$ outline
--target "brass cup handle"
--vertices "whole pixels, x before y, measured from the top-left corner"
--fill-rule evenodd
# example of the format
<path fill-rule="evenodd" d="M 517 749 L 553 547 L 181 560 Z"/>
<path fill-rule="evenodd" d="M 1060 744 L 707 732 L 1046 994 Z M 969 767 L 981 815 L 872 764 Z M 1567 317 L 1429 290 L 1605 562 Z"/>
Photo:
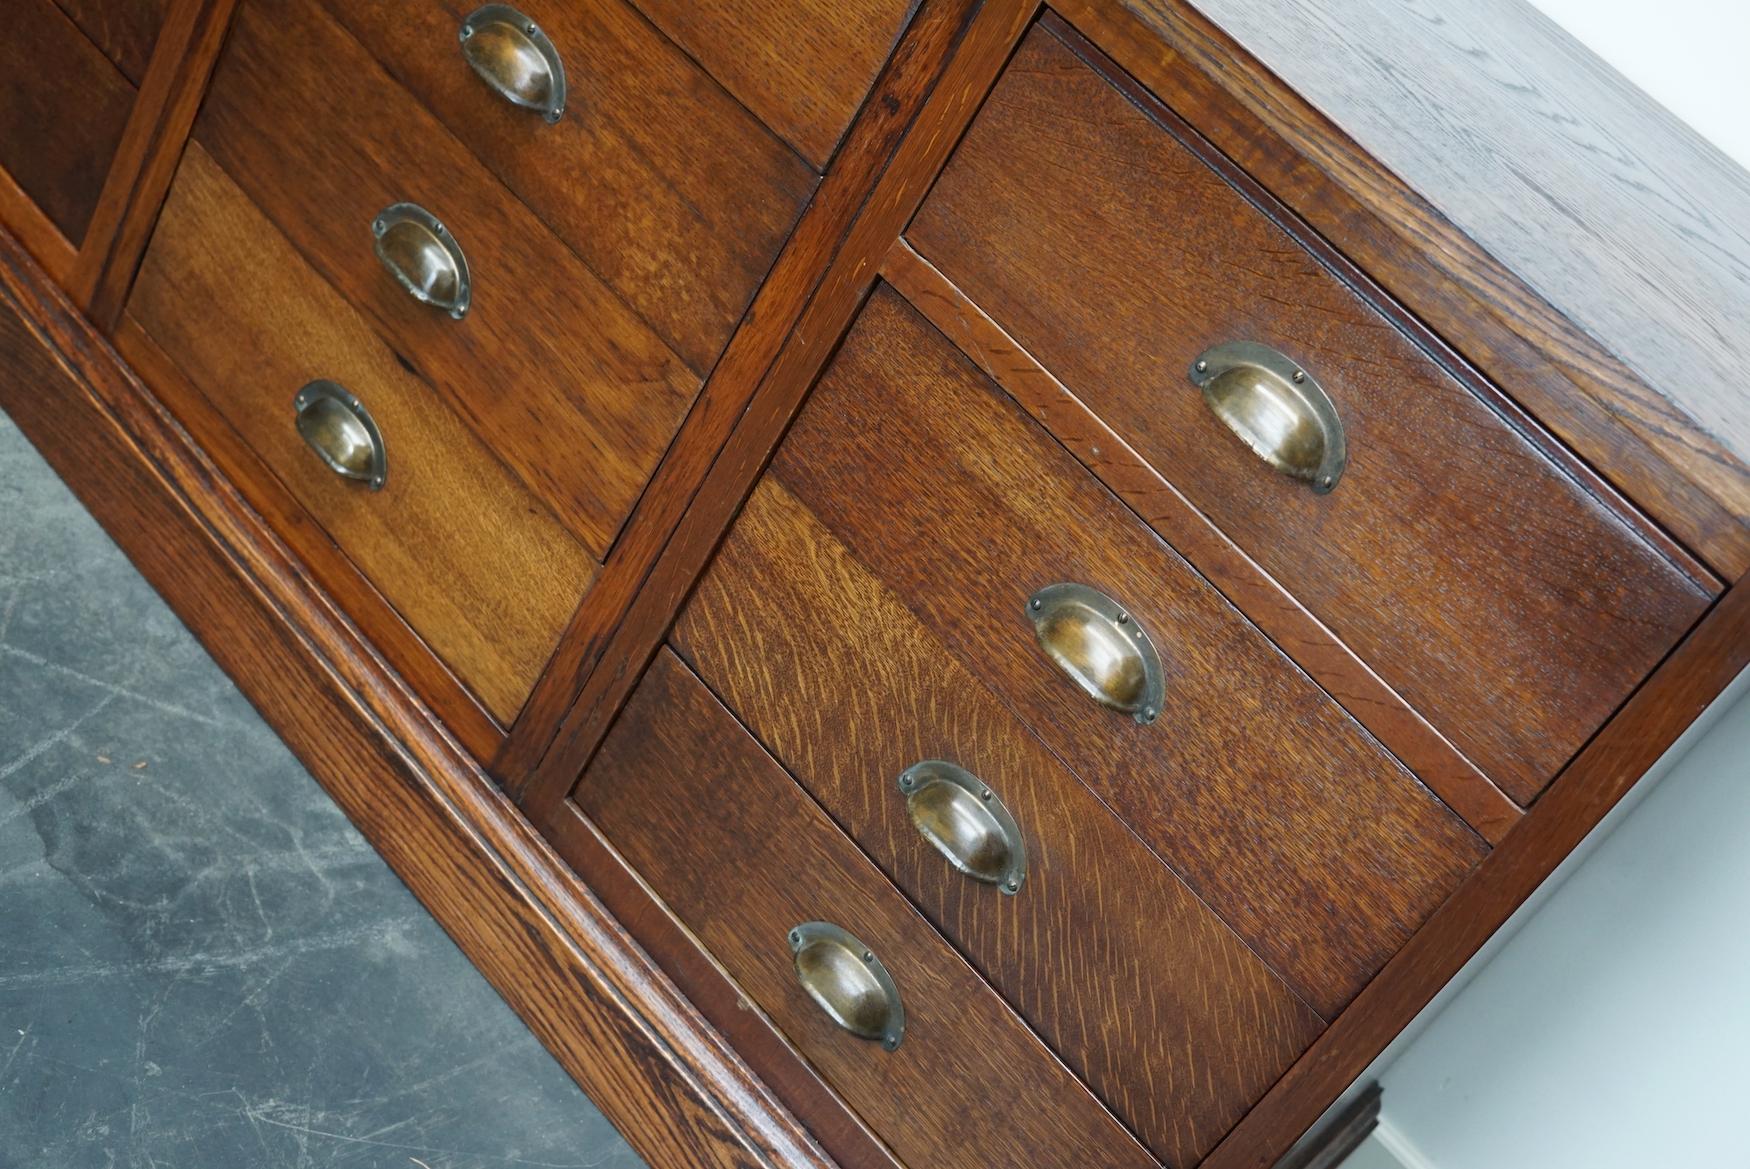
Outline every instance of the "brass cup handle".
<path fill-rule="evenodd" d="M 1160 658 L 1150 638 L 1134 617 L 1110 596 L 1083 584 L 1058 583 L 1043 587 L 1028 599 L 1026 610 L 1041 649 L 1082 691 L 1106 707 L 1131 715 L 1138 724 L 1150 724 L 1159 717 L 1165 688 Z"/>
<path fill-rule="evenodd" d="M 898 788 L 905 797 L 909 816 L 920 835 L 949 861 L 954 869 L 980 882 L 997 886 L 1004 894 L 1015 895 L 1026 877 L 1027 860 L 1024 842 L 1016 821 L 993 789 L 969 771 L 944 760 L 924 760 L 906 769 L 898 778 Z"/>
<path fill-rule="evenodd" d="M 381 264 L 413 298 L 443 310 L 457 320 L 465 316 L 471 304 L 471 281 L 468 264 L 459 244 L 442 222 L 417 204 L 403 202 L 390 205 L 373 218 L 374 251 Z"/>
<path fill-rule="evenodd" d="M 836 1025 L 862 1039 L 877 1041 L 888 1051 L 896 1050 L 904 1038 L 905 1015 L 897 985 L 876 955 L 848 931 L 832 923 L 817 921 L 798 924 L 789 931 L 788 940 L 798 981 L 808 995 Z"/>
<path fill-rule="evenodd" d="M 461 25 L 458 32 L 463 57 L 476 74 L 501 97 L 516 106 L 540 112 L 548 123 L 557 122 L 563 115 L 566 102 L 566 80 L 559 54 L 544 32 L 520 10 L 505 4 L 489 4 L 473 12 Z"/>
<path fill-rule="evenodd" d="M 364 404 L 338 383 L 317 379 L 303 386 L 295 396 L 296 427 L 303 440 L 331 470 L 345 478 L 366 483 L 372 491 L 380 491 L 386 482 L 387 464 L 384 442 L 377 424 Z"/>
<path fill-rule="evenodd" d="M 1201 389 L 1208 408 L 1261 459 L 1279 472 L 1309 484 L 1314 493 L 1325 494 L 1335 488 L 1347 465 L 1346 433 L 1331 398 L 1313 376 L 1287 356 L 1266 345 L 1243 341 L 1220 344 L 1203 352 L 1193 362 L 1189 377 Z"/>

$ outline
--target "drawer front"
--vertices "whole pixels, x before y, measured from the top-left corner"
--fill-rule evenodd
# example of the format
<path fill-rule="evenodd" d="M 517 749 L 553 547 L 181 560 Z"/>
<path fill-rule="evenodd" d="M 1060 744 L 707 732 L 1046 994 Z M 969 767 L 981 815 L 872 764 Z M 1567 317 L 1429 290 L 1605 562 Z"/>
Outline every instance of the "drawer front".
<path fill-rule="evenodd" d="M 73 246 L 83 241 L 134 101 L 135 87 L 53 0 L 11 0 L 6 9 L 6 28 L 0 43 L 0 165 Z"/>
<path fill-rule="evenodd" d="M 1018 1165 L 1074 1167 L 1154 1165 L 1150 1158 L 944 942 L 671 653 L 663 652 L 654 663 L 571 797 L 757 1006 L 905 1164 L 938 1168 Z M 800 985 L 787 939 L 794 927 L 812 921 L 830 921 L 856 937 L 891 975 L 904 1013 L 903 1040 L 892 1050 L 838 1028 Z"/>
<path fill-rule="evenodd" d="M 1172 1165 L 1198 1161 L 1323 1028 L 1321 1020 L 1036 739 L 972 670 L 774 478 L 761 482 L 674 631 L 674 644 L 709 687 L 1153 1152 Z M 1017 829 L 1025 872 L 1013 896 L 960 872 L 915 828 L 907 795 L 896 782 L 903 770 L 928 760 L 947 760 L 989 786 Z M 977 833 L 955 841 L 962 864 L 993 851 L 992 837 Z"/>
<path fill-rule="evenodd" d="M 1528 803 L 1701 613 L 1708 594 L 1382 314 L 1045 25 L 1030 34 L 907 233 L 912 243 L 1502 787 Z M 1328 495 L 1271 469 L 1217 419 L 1188 375 L 1200 353 L 1234 340 L 1261 343 L 1285 354 L 1328 393 L 1346 435 L 1348 466 Z"/>
<path fill-rule="evenodd" d="M 368 317 L 400 356 L 437 390 L 593 554 L 602 557 L 697 391 L 698 379 L 629 308 L 313 0 L 247 0 L 241 5 L 193 136 L 319 272 Z M 403 202 L 417 204 L 438 218 L 464 254 L 473 286 L 471 306 L 460 320 L 407 294 L 373 252 L 373 221 L 386 207 Z"/>
<path fill-rule="evenodd" d="M 169 0 L 54 0 L 81 31 L 114 65 L 136 89 L 142 84 L 147 65 L 166 16 Z"/>
<path fill-rule="evenodd" d="M 539 112 L 510 104 L 477 78 L 458 50 L 458 30 L 478 5 L 474 0 L 424 0 L 395 4 L 327 0 L 330 13 L 524 201 L 698 373 L 708 371 L 751 299 L 814 185 L 815 176 L 802 160 L 672 43 L 622 0 L 527 0 L 519 7 L 549 39 L 561 62 L 566 91 L 564 115 L 549 125 Z"/>
<path fill-rule="evenodd" d="M 1181 559 L 1138 521 L 896 293 L 883 288 L 873 297 L 773 460 L 771 476 L 844 550 L 902 602 L 938 642 L 1022 721 L 1316 1010 L 1329 1018 L 1348 1001 L 1481 857 L 1483 844 Z M 1165 684 L 1156 719 L 1144 725 L 1092 701 L 1042 652 L 1027 613 L 1035 591 L 1056 582 L 1078 582 L 1116 598 L 1157 648 Z M 821 635 L 862 615 L 832 612 Z"/>
<path fill-rule="evenodd" d="M 426 384 L 406 369 L 346 302 L 320 279 L 197 144 L 189 146 L 128 303 L 129 312 L 420 636 L 505 726 L 514 718 L 596 569 L 584 550 L 504 468 Z M 317 378 L 338 382 L 365 404 L 381 432 L 389 469 L 381 491 L 341 477 L 328 468 L 298 433 L 293 402 L 299 388 Z"/>
<path fill-rule="evenodd" d="M 868 93 L 916 5 L 916 0 L 789 0 L 781 5 L 759 0 L 636 0 L 639 9 L 817 169 L 823 169 Z"/>

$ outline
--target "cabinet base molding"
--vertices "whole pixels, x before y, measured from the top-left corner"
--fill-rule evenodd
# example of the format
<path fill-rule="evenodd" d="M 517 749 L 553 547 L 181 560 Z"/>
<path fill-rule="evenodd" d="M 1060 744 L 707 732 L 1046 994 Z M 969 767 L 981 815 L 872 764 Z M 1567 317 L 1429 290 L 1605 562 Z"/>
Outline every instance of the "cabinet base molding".
<path fill-rule="evenodd" d="M 392 673 L 178 425 L 12 238 L 0 234 L 0 405 L 431 913 L 649 1164 L 824 1169 L 832 1162 L 581 883 L 564 868 L 502 793 Z"/>

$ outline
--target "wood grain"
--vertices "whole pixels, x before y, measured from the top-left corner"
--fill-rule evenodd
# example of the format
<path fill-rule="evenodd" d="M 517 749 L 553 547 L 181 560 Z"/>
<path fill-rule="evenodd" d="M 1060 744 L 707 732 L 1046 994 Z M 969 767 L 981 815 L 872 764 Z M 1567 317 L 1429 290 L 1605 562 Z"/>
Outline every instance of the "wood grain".
<path fill-rule="evenodd" d="M 639 560 L 626 560 L 624 583 L 616 579 L 617 556 L 567 634 L 528 708 L 543 700 L 539 723 L 528 713 L 514 730 L 501 767 L 537 820 L 572 786 L 650 659 L 765 461 L 871 285 L 882 257 L 892 245 L 1039 6 L 1035 0 L 985 0 L 975 8 L 980 17 L 960 33 L 972 7 L 961 0 L 945 0 L 922 8 L 821 190 L 820 214 L 807 216 L 773 279 L 726 357 L 715 378 L 721 393 L 704 395 L 712 413 L 682 435 L 670 460 L 674 470 L 647 493 L 649 523 L 633 526 L 626 540 L 641 539 Z M 748 362 L 729 368 L 743 338 Z"/>
<path fill-rule="evenodd" d="M 1155 1154 L 1170 1165 L 1194 1164 L 1323 1027 L 1323 1022 L 1020 723 L 997 696 L 774 480 L 760 484 L 673 632 L 675 648 L 749 730 Z M 894 777 L 924 759 L 947 759 L 970 770 L 996 791 L 1022 828 L 1028 860 L 1025 884 L 1013 898 L 953 871 L 914 828 Z"/>
<path fill-rule="evenodd" d="M 135 98 L 135 88 L 52 0 L 15 0 L 8 8 L 6 34 L 0 37 L 0 76 L 6 79 L 0 91 L 0 164 L 67 240 L 77 246 L 84 237 Z"/>
<path fill-rule="evenodd" d="M 15 244 L 0 239 L 0 403 L 435 916 L 649 1164 L 742 1169 L 764 1166 L 829 1169 L 818 1148 L 533 833 L 483 773 L 473 767 L 319 590 L 312 589 L 297 563 Z"/>
<path fill-rule="evenodd" d="M 136 321 L 124 314 L 114 331 L 112 343 L 129 367 L 231 485 L 241 485 L 251 508 L 296 557 L 301 568 L 352 626 L 368 633 L 372 648 L 443 725 L 445 729 L 474 759 L 489 759 L 504 739 L 504 729 L 454 671 L 450 669 L 298 501 L 217 408 L 174 363 Z"/>
<path fill-rule="evenodd" d="M 168 13 L 79 256 L 78 264 L 65 287 L 103 333 L 114 329 L 128 289 L 178 165 L 237 0 L 169 0 Z"/>
<path fill-rule="evenodd" d="M 1513 798 L 1526 805 L 1697 618 L 1711 591 L 1678 569 L 1353 291 L 1044 27 L 1031 34 L 907 233 L 917 248 L 1273 576 Z M 1335 491 L 1322 496 L 1269 469 L 1218 423 L 1186 377 L 1195 357 L 1213 344 L 1240 339 L 1267 343 L 1307 367 L 1336 402 L 1348 439 L 1349 467 Z"/>
<path fill-rule="evenodd" d="M 502 100 L 476 77 L 456 49 L 457 28 L 477 6 L 472 0 L 361 3 L 327 0 L 331 13 L 560 237 L 700 375 L 709 372 L 817 181 L 808 166 L 638 13 L 620 0 L 579 0 L 522 6 L 557 46 L 566 72 L 569 110 L 556 125 Z"/>
<path fill-rule="evenodd" d="M 1333 1017 L 1487 851 L 1480 841 L 1216 593 L 893 292 L 882 287 L 874 295 L 773 461 L 771 473 L 907 606 L 1314 1008 Z M 1089 700 L 1040 652 L 1024 610 L 1031 592 L 1056 580 L 1086 583 L 1118 599 L 1152 637 L 1161 655 L 1167 690 L 1157 722 L 1144 727 Z"/>
<path fill-rule="evenodd" d="M 369 316 L 402 357 L 436 388 L 597 558 L 604 555 L 697 390 L 697 380 L 642 322 L 433 118 L 416 104 L 314 0 L 249 0 L 240 8 L 195 130 L 195 137 L 323 276 Z M 373 256 L 370 224 L 380 210 L 397 201 L 414 201 L 440 217 L 469 257 L 475 287 L 474 306 L 462 321 L 413 301 Z"/>
<path fill-rule="evenodd" d="M 1692 280 L 1708 285 L 1743 260 L 1744 236 L 1732 240 L 1734 216 L 1708 209 L 1745 205 L 1743 174 L 1555 29 L 1530 6 L 1506 0 L 1473 6 L 1447 0 L 1404 6 L 1349 0 L 1339 4 L 1198 5 L 1168 0 L 1061 0 L 1059 10 L 1452 344 L 1730 581 L 1750 567 L 1750 472 L 1724 441 L 1672 403 L 1688 396 L 1684 338 L 1705 319 L 1743 317 L 1747 283 L 1741 278 L 1691 313 Z M 1636 333 L 1666 340 L 1678 364 L 1629 363 Z M 1666 237 L 1625 264 L 1615 238 L 1619 223 L 1634 237 Z M 1717 356 L 1730 329 L 1705 343 Z M 1733 388 L 1741 361 L 1718 384 Z M 1267 51 L 1276 76 L 1250 49 Z M 1281 78 L 1307 86 L 1310 102 Z M 1220 11 L 1225 29 L 1198 10 Z"/>
<path fill-rule="evenodd" d="M 639 9 L 817 169 L 824 169 L 908 20 L 920 4 L 917 0 L 796 0 L 779 6 L 755 0 L 637 0 Z"/>
<path fill-rule="evenodd" d="M 153 48 L 172 0 L 54 0 L 89 41 L 93 42 L 135 88 L 142 86 Z"/>
<path fill-rule="evenodd" d="M 314 273 L 198 145 L 191 145 L 130 299 L 129 312 L 202 391 L 295 497 L 504 725 L 514 718 L 565 623 L 597 571 L 595 563 L 420 379 L 407 371 L 357 314 Z M 308 450 L 293 424 L 292 395 L 317 376 L 337 381 L 361 399 L 383 432 L 390 473 L 377 493 L 339 478 Z"/>
<path fill-rule="evenodd" d="M 1044 1167 L 1153 1166 L 1154 1162 L 902 898 L 674 656 L 664 653 L 654 663 L 573 798 L 744 989 L 906 1163 L 942 1169 L 1020 1163 Z M 798 985 L 786 939 L 791 927 L 820 919 L 844 926 L 882 959 L 899 987 L 907 1018 L 905 1040 L 891 1053 L 840 1031 Z M 677 817 L 677 806 L 698 814 Z"/>
<path fill-rule="evenodd" d="M 1243 552 L 1117 434 L 954 285 L 901 240 L 888 255 L 881 273 L 899 292 L 1154 529 L 1486 840 L 1497 845 L 1523 814 L 1494 784 L 1261 567 Z"/>
<path fill-rule="evenodd" d="M 0 224 L 17 238 L 26 251 L 59 284 L 64 284 L 69 278 L 77 258 L 76 249 L 10 173 L 0 166 Z"/>
<path fill-rule="evenodd" d="M 1518 829 L 1472 875 L 1202 1165 L 1206 1169 L 1269 1169 L 1544 881 L 1740 672 L 1750 666 L 1750 577 L 1735 584 L 1605 728 L 1561 774 Z"/>

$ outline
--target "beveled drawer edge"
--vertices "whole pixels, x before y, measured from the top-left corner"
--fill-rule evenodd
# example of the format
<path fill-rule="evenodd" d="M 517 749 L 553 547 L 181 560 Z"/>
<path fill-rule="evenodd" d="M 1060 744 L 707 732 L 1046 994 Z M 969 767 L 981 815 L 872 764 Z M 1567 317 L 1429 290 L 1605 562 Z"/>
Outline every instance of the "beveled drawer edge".
<path fill-rule="evenodd" d="M 1127 443 L 937 269 L 901 239 L 882 262 L 881 275 L 960 350 L 968 356 L 1146 524 L 1178 551 L 1205 580 L 1445 803 L 1491 845 L 1499 844 L 1522 816 L 1522 810 L 1448 740 L 1260 566 L 1236 546 Z M 1062 425 L 1066 415 L 1074 418 L 1074 426 Z"/>

